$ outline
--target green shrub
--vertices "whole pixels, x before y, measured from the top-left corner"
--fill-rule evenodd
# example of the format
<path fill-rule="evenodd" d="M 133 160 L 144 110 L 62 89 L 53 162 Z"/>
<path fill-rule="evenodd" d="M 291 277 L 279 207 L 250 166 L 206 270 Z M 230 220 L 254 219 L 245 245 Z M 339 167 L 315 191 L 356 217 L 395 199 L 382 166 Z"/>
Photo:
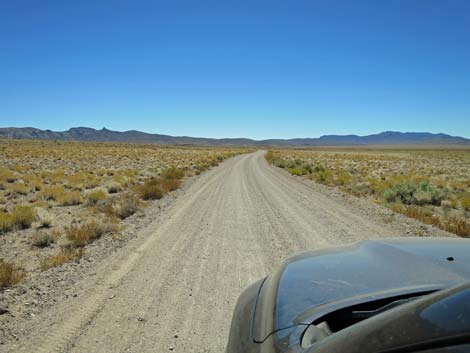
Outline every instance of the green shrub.
<path fill-rule="evenodd" d="M 416 184 L 404 183 L 398 183 L 387 189 L 383 193 L 383 197 L 387 202 L 391 203 L 398 202 L 406 204 L 412 204 L 414 194 L 417 190 Z"/>
<path fill-rule="evenodd" d="M 275 159 L 273 162 L 273 164 L 277 167 L 284 169 L 288 168 L 288 164 L 287 161 L 280 159 Z"/>
<path fill-rule="evenodd" d="M 313 172 L 317 173 L 320 172 L 325 172 L 326 170 L 326 169 L 323 165 L 319 164 L 318 164 L 313 167 Z"/>
<path fill-rule="evenodd" d="M 306 173 L 303 175 L 308 174 L 309 174 L 313 173 L 314 169 L 313 171 L 313 166 L 311 164 L 307 163 L 303 163 L 301 167 L 302 168 L 304 173 Z"/>
<path fill-rule="evenodd" d="M 300 176 L 305 175 L 308 173 L 302 168 L 296 167 L 292 167 L 287 169 L 290 174 Z"/>
<path fill-rule="evenodd" d="M 288 169 L 290 168 L 294 168 L 298 167 L 301 163 L 297 163 L 296 160 L 288 160 L 286 163 L 288 164 L 286 165 Z"/>
<path fill-rule="evenodd" d="M 352 176 L 350 174 L 342 172 L 339 172 L 335 177 L 335 184 L 338 185 L 346 185 L 350 184 L 353 180 Z"/>
<path fill-rule="evenodd" d="M 315 174 L 314 175 L 314 180 L 321 183 L 327 183 L 331 180 L 332 176 L 332 173 L 328 171 L 324 170 L 326 171 L 320 171 Z"/>
<path fill-rule="evenodd" d="M 421 205 L 430 204 L 439 206 L 443 200 L 448 196 L 448 189 L 441 189 L 431 186 L 426 180 L 418 184 L 411 182 L 404 182 L 395 184 L 383 192 L 383 198 L 388 202 L 398 202 L 409 205 Z"/>

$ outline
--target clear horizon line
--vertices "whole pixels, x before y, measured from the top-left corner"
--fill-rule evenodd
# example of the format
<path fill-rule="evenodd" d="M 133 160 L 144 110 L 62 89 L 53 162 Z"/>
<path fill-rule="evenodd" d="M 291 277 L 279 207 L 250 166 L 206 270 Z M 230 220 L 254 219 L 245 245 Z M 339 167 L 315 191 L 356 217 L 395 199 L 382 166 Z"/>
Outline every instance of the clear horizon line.
<path fill-rule="evenodd" d="M 102 128 L 87 126 L 72 126 L 64 130 L 56 130 L 48 128 L 42 128 L 31 126 L 8 126 L 0 128 L 7 129 L 9 128 L 20 129 L 30 128 L 44 131 L 48 130 L 54 132 L 66 132 L 74 128 L 89 128 L 98 131 L 105 129 L 110 131 L 122 133 L 131 131 L 135 131 L 150 134 L 164 135 L 174 137 L 185 137 L 207 139 L 248 139 L 257 141 L 270 140 L 281 140 L 304 139 L 317 139 L 323 136 L 355 136 L 362 137 L 380 134 L 386 132 L 411 133 L 445 134 L 452 137 L 470 139 L 470 137 L 459 135 L 454 135 L 445 132 L 417 131 L 383 130 L 378 132 L 374 132 L 366 134 L 362 133 L 347 133 L 343 134 L 339 133 L 325 133 L 316 136 L 298 137 L 258 137 L 236 136 L 210 136 L 206 135 L 202 136 L 187 134 L 177 134 L 166 132 L 158 132 L 135 129 L 118 130 L 118 129 L 103 127 Z"/>

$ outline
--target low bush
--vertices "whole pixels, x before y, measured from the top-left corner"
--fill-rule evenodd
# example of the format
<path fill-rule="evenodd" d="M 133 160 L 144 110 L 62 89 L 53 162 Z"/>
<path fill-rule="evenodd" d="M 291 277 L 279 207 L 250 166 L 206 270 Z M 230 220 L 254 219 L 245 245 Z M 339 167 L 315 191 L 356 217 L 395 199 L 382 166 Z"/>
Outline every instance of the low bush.
<path fill-rule="evenodd" d="M 288 168 L 288 172 L 293 175 L 300 176 L 305 175 L 309 172 L 304 169 L 299 167 L 290 167 L 292 168 Z"/>
<path fill-rule="evenodd" d="M 470 192 L 467 192 L 463 193 L 458 197 L 460 205 L 464 210 L 469 211 L 470 211 Z"/>
<path fill-rule="evenodd" d="M 118 197 L 114 197 L 109 199 L 104 203 L 100 206 L 101 210 L 105 212 L 109 216 L 124 219 L 132 215 L 142 208 L 142 202 L 138 198 L 131 194 L 125 194 Z"/>
<path fill-rule="evenodd" d="M 66 177 L 66 181 L 69 188 L 77 190 L 90 189 L 99 186 L 100 182 L 99 178 L 95 176 L 92 172 L 88 171 L 82 171 L 75 174 L 70 175 Z"/>
<path fill-rule="evenodd" d="M 349 192 L 354 195 L 363 197 L 368 195 L 372 193 L 373 191 L 373 187 L 370 182 L 366 181 L 362 181 L 350 187 Z"/>
<path fill-rule="evenodd" d="M 210 166 L 204 163 L 198 163 L 200 164 L 196 164 L 194 167 L 196 171 L 196 175 L 198 175 L 202 172 L 208 169 L 209 167 Z"/>
<path fill-rule="evenodd" d="M 428 182 L 425 181 L 418 184 L 413 182 L 404 182 L 395 184 L 383 192 L 383 198 L 388 202 L 400 202 L 407 205 L 423 205 L 430 204 L 439 206 L 446 197 L 448 193 L 447 189 L 442 189 L 431 186 Z"/>
<path fill-rule="evenodd" d="M 326 172 L 326 168 L 321 164 L 315 164 L 317 165 L 313 166 L 313 172 L 317 173 L 322 172 Z"/>
<path fill-rule="evenodd" d="M 447 183 L 445 180 L 439 178 L 439 179 L 434 180 L 434 185 L 439 188 L 441 188 L 441 189 L 446 187 Z"/>
<path fill-rule="evenodd" d="M 1 211 L 0 214 L 0 233 L 5 233 L 11 231 L 14 227 L 14 218 L 10 213 Z"/>
<path fill-rule="evenodd" d="M 98 189 L 90 192 L 87 196 L 87 204 L 90 205 L 94 205 L 101 201 L 105 200 L 107 196 L 107 194 L 104 190 Z"/>
<path fill-rule="evenodd" d="M 175 167 L 172 167 L 165 169 L 160 173 L 160 177 L 163 179 L 181 179 L 183 178 L 185 174 L 184 170 Z"/>
<path fill-rule="evenodd" d="M 68 206 L 77 205 L 82 203 L 82 199 L 81 195 L 79 191 L 69 191 L 57 196 L 56 200 L 60 206 Z"/>
<path fill-rule="evenodd" d="M 84 254 L 84 250 L 80 248 L 79 249 L 69 248 L 63 248 L 59 253 L 48 258 L 43 260 L 41 264 L 41 270 L 45 271 L 45 270 L 62 265 L 63 264 L 74 260 L 76 261 L 80 259 Z"/>
<path fill-rule="evenodd" d="M 11 262 L 6 261 L 0 258 L 0 289 L 3 289 L 7 287 L 10 287 L 21 282 L 25 277 L 24 271 L 16 266 Z"/>
<path fill-rule="evenodd" d="M 273 151 L 269 151 L 264 155 L 266 156 L 264 156 L 268 163 L 272 164 L 275 158 L 274 152 Z"/>
<path fill-rule="evenodd" d="M 408 183 L 400 183 L 394 185 L 388 189 L 383 192 L 384 199 L 388 202 L 398 202 L 406 204 L 413 204 L 413 198 L 414 194 L 417 190 L 416 185 Z"/>
<path fill-rule="evenodd" d="M 42 180 L 39 176 L 33 175 L 27 175 L 23 177 L 23 180 L 35 190 L 33 191 L 39 191 L 43 189 L 44 188 L 44 184 Z"/>
<path fill-rule="evenodd" d="M 34 221 L 36 217 L 36 213 L 34 207 L 26 205 L 19 205 L 15 206 L 11 212 L 13 219 L 13 224 L 15 228 L 25 229 L 30 227 Z"/>
<path fill-rule="evenodd" d="M 453 181 L 449 183 L 450 188 L 457 191 L 465 191 L 466 187 L 466 184 L 464 182 L 460 181 Z"/>
<path fill-rule="evenodd" d="M 52 185 L 54 186 L 49 186 L 44 188 L 41 192 L 41 196 L 46 200 L 52 200 L 56 201 L 59 198 L 66 193 L 65 188 L 61 185 Z"/>
<path fill-rule="evenodd" d="M 49 228 L 52 224 L 53 223 L 53 219 L 52 217 L 46 209 L 42 207 L 38 207 L 36 210 L 36 217 L 37 217 L 41 227 L 45 228 Z"/>
<path fill-rule="evenodd" d="M 165 191 L 162 186 L 159 179 L 155 178 L 151 178 L 146 180 L 143 184 L 138 186 L 136 190 L 140 197 L 145 200 L 159 199 L 163 197 Z"/>
<path fill-rule="evenodd" d="M 112 183 L 106 186 L 108 193 L 112 194 L 117 193 L 122 191 L 123 189 L 122 185 L 116 182 L 112 182 Z"/>
<path fill-rule="evenodd" d="M 285 160 L 281 159 L 274 159 L 272 163 L 277 167 L 284 169 L 288 168 L 289 167 L 289 163 Z"/>
<path fill-rule="evenodd" d="M 112 181 L 113 179 L 113 183 L 117 183 L 121 188 L 129 187 L 130 185 L 134 183 L 133 176 L 131 177 L 127 175 L 123 174 L 125 175 L 119 174 L 121 175 L 117 175 L 113 176 Z"/>
<path fill-rule="evenodd" d="M 317 172 L 316 172 L 313 177 L 314 180 L 320 183 L 328 184 L 331 181 L 332 177 L 332 173 L 328 171 L 324 170 L 321 171 Z"/>
<path fill-rule="evenodd" d="M 80 225 L 76 226 L 74 225 L 66 230 L 66 237 L 70 242 L 72 246 L 77 247 L 82 247 L 93 242 L 94 241 L 112 230 L 112 226 L 110 223 L 100 220 L 92 220 Z"/>
<path fill-rule="evenodd" d="M 140 200 L 133 195 L 127 194 L 119 198 L 114 207 L 114 214 L 121 219 L 124 219 L 132 215 L 141 209 L 142 205 Z"/>
<path fill-rule="evenodd" d="M 435 215 L 432 211 L 425 208 L 413 205 L 409 206 L 404 206 L 398 203 L 396 203 L 388 206 L 395 212 L 401 213 L 407 216 L 418 220 L 424 223 L 432 225 L 444 230 L 458 235 L 464 237 L 470 237 L 470 222 L 464 218 L 456 217 L 452 216 L 448 217 L 443 216 L 441 217 Z"/>
<path fill-rule="evenodd" d="M 32 240 L 32 245 L 39 248 L 43 248 L 48 247 L 54 243 L 55 243 L 58 237 L 58 233 L 54 232 L 52 232 L 38 231 L 37 233 L 33 235 Z"/>
<path fill-rule="evenodd" d="M 334 179 L 335 184 L 338 185 L 344 186 L 349 184 L 352 183 L 353 179 L 351 175 L 347 173 L 341 172 L 336 175 Z"/>
<path fill-rule="evenodd" d="M 470 237 L 470 223 L 467 219 L 455 217 L 450 217 L 445 220 L 443 228 L 448 231 L 463 237 Z"/>
<path fill-rule="evenodd" d="M 164 191 L 165 192 L 173 191 L 179 188 L 181 184 L 181 181 L 178 179 L 163 179 L 159 181 L 162 188 Z"/>
<path fill-rule="evenodd" d="M 11 171 L 5 168 L 0 168 L 0 181 L 4 181 L 7 183 L 12 183 L 16 181 L 18 179 L 16 175 Z"/>
<path fill-rule="evenodd" d="M 432 213 L 431 211 L 424 208 L 413 205 L 411 206 L 404 207 L 402 213 L 411 218 L 417 219 L 418 220 L 424 223 L 439 227 L 441 223 L 441 222 L 440 218 Z"/>
<path fill-rule="evenodd" d="M 14 183 L 13 185 L 12 183 L 9 189 L 14 194 L 23 195 L 27 195 L 31 190 L 29 186 L 23 183 Z"/>

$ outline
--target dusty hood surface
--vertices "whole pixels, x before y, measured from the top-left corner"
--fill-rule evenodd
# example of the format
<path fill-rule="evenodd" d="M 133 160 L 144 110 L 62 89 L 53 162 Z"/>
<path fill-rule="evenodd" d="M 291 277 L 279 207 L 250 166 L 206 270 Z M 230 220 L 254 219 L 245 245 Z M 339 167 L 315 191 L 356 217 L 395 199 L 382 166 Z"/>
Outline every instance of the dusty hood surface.
<path fill-rule="evenodd" d="M 254 338 L 261 340 L 271 333 L 298 325 L 309 324 L 312 318 L 342 306 L 350 305 L 359 301 L 367 301 L 397 295 L 445 288 L 461 283 L 470 281 L 470 240 L 457 238 L 399 238 L 376 241 L 366 241 L 348 247 L 303 253 L 288 260 L 276 275 L 268 277 L 260 293 L 260 306 L 257 305 L 255 317 L 261 314 L 259 310 L 267 311 L 268 296 L 275 295 L 269 291 L 278 291 L 271 302 L 274 307 L 271 312 L 274 313 L 272 322 L 265 322 L 254 330 Z"/>

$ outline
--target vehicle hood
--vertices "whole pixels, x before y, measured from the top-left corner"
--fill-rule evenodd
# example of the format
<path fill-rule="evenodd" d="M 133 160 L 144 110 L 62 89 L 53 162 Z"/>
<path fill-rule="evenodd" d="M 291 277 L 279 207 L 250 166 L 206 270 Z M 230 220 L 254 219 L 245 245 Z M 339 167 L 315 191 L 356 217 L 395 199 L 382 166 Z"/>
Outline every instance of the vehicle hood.
<path fill-rule="evenodd" d="M 254 340 L 261 342 L 274 332 L 281 332 L 297 325 L 306 325 L 312 322 L 312 318 L 337 308 L 384 297 L 417 292 L 423 292 L 447 288 L 470 280 L 470 240 L 458 238 L 397 238 L 362 242 L 350 246 L 302 253 L 286 261 L 279 271 L 268 277 L 261 288 L 255 311 L 253 334 Z"/>

